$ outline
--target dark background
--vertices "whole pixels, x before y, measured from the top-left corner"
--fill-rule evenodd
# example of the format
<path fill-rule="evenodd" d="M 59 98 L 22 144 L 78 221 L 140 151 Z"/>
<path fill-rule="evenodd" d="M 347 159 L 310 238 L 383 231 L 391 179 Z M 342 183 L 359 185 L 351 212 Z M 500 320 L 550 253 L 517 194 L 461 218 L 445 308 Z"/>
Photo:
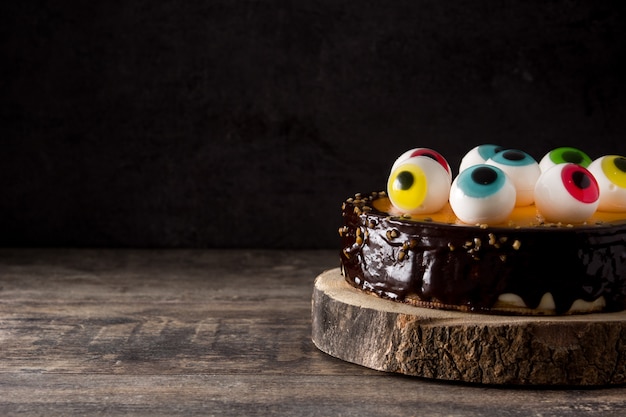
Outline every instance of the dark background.
<path fill-rule="evenodd" d="M 226 247 L 337 248 L 341 201 L 352 194 L 384 189 L 389 167 L 397 155 L 412 147 L 431 147 L 443 153 L 455 170 L 462 156 L 475 145 L 488 142 L 525 150 L 538 160 L 551 148 L 568 145 L 582 148 L 593 158 L 606 154 L 626 154 L 626 2 L 568 1 L 317 1 L 171 1 L 59 2 L 46 1 L 4 2 L 0 9 L 1 74 L 0 81 L 0 246 Z"/>

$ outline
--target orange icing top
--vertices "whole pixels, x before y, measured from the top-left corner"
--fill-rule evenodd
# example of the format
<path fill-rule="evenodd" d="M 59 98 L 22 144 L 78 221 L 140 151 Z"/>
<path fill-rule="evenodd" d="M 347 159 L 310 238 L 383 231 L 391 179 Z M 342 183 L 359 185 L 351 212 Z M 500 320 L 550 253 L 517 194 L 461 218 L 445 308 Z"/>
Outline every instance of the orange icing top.
<path fill-rule="evenodd" d="M 622 223 L 626 222 L 626 213 L 614 212 L 606 212 L 596 211 L 585 223 L 567 224 L 551 223 L 545 222 L 533 203 L 533 205 L 521 207 L 515 207 L 507 221 L 499 224 L 489 224 L 489 226 L 508 227 L 525 227 L 548 226 L 576 227 L 587 226 L 600 225 L 608 223 Z M 388 197 L 381 197 L 370 202 L 376 210 L 395 216 L 401 216 L 404 218 L 416 221 L 430 221 L 449 224 L 469 225 L 460 221 L 456 216 L 447 202 L 443 209 L 435 213 L 427 214 L 406 215 L 393 206 Z"/>

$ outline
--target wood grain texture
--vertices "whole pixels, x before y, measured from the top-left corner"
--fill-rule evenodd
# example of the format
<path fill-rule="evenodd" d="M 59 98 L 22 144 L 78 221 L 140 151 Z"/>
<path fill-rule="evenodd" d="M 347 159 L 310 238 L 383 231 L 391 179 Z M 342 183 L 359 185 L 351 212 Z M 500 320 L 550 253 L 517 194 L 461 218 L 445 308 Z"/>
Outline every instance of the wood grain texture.
<path fill-rule="evenodd" d="M 347 284 L 339 269 L 335 268 L 320 275 L 316 280 L 313 298 L 313 342 L 322 350 L 338 358 L 379 370 L 445 380 L 487 384 L 579 386 L 622 384 L 626 383 L 626 312 L 601 314 L 529 317 L 476 314 L 420 308 L 393 302 L 359 291 Z"/>
<path fill-rule="evenodd" d="M 161 416 L 184 415 L 256 416 L 279 415 L 315 416 L 426 415 L 437 417 L 452 416 L 623 416 L 626 411 L 626 388 L 615 387 L 590 390 L 518 389 L 450 383 L 381 372 L 336 359 L 318 350 L 311 341 L 311 298 L 315 276 L 339 265 L 336 251 L 162 250 L 132 250 L 0 249 L 0 415 L 113 415 Z"/>

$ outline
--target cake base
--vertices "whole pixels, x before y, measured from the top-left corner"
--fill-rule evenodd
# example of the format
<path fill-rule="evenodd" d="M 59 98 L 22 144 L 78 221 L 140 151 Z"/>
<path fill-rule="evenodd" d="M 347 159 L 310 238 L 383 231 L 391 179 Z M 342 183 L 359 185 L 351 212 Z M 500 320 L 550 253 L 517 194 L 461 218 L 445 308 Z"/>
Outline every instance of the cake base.
<path fill-rule="evenodd" d="M 560 316 L 509 316 L 478 314 L 422 308 L 387 300 L 359 291 L 348 284 L 337 268 L 326 271 L 316 278 L 312 300 L 312 341 L 321 351 L 340 359 L 377 370 L 427 378 L 470 383 L 504 385 L 587 386 L 620 385 L 626 383 L 626 312 Z"/>

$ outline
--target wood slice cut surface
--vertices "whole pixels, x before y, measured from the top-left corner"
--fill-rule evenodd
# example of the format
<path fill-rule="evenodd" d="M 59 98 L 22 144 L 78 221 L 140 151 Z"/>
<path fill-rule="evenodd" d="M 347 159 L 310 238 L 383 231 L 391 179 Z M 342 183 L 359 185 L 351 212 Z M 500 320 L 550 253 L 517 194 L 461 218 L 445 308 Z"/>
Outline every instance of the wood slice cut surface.
<path fill-rule="evenodd" d="M 586 386 L 619 385 L 626 383 L 626 312 L 560 316 L 510 316 L 478 314 L 422 308 L 387 300 L 360 291 L 350 286 L 337 268 L 324 272 L 316 278 L 312 300 L 312 340 L 320 350 L 337 358 L 377 370 L 427 378 L 485 384 L 510 385 Z"/>

